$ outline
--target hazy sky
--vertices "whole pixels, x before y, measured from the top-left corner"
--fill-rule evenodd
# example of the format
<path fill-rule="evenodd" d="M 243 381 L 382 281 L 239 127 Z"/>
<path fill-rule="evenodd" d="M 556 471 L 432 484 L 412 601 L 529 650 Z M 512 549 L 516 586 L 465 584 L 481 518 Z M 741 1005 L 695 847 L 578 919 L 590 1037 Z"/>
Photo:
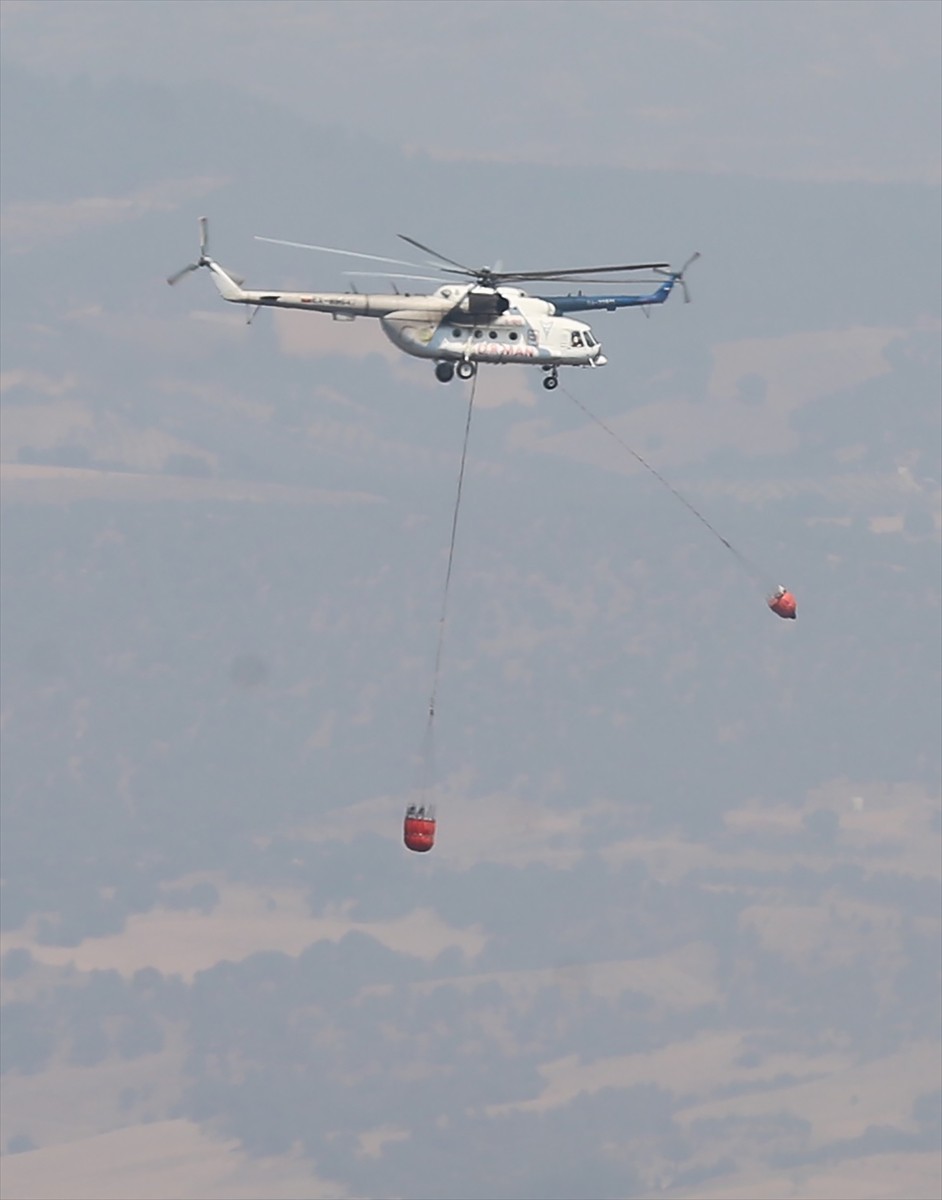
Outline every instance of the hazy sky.
<path fill-rule="evenodd" d="M 478 0 L 472 5 L 423 0 L 323 0 L 206 0 L 5 0 L 2 7 L 4 56 L 45 72 L 178 83 L 200 81 L 245 89 L 315 118 L 445 158 L 594 164 L 734 173 L 783 178 L 937 182 L 941 176 L 939 143 L 941 6 L 926 0 L 769 3 L 595 0 Z"/>
<path fill-rule="evenodd" d="M 4 1055 L 3 1184 L 17 1200 L 207 1196 L 622 1197 L 928 1200 L 938 1196 L 939 688 L 940 4 L 928 3 L 420 2 L 2 0 L 2 116 L 3 856 Z M 468 391 L 393 348 L 376 322 L 263 311 L 253 323 L 219 299 L 205 270 L 168 289 L 165 277 L 193 258 L 199 213 L 210 215 L 212 254 L 254 286 L 341 288 L 346 261 L 254 242 L 255 233 L 401 256 L 400 229 L 462 260 L 523 265 L 703 257 L 664 309 L 592 314 L 610 362 L 545 393 L 533 368 L 486 369 L 478 380 L 432 749 L 423 741 Z M 800 603 L 797 623 L 776 621 L 753 574 L 569 401 L 569 388 Z M 440 824 L 434 854 L 413 856 L 401 845 L 402 811 L 427 760 Z"/>

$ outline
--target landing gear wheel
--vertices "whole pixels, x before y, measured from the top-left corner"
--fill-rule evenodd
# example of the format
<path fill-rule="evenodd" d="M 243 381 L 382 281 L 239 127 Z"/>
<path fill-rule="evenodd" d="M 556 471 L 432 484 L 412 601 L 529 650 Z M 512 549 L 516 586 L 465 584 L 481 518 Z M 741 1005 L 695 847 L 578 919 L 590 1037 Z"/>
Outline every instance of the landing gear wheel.
<path fill-rule="evenodd" d="M 437 379 L 443 383 L 449 383 L 453 378 L 454 372 L 454 368 L 452 364 L 448 362 L 438 362 L 435 367 L 435 374 Z"/>
<path fill-rule="evenodd" d="M 462 360 L 456 367 L 457 374 L 460 379 L 465 380 L 470 379 L 476 372 L 476 365 L 472 362 L 468 360 Z"/>
<path fill-rule="evenodd" d="M 557 388 L 558 384 L 558 377 L 555 371 L 553 373 L 546 376 L 542 382 L 544 388 L 548 390 L 553 390 Z"/>

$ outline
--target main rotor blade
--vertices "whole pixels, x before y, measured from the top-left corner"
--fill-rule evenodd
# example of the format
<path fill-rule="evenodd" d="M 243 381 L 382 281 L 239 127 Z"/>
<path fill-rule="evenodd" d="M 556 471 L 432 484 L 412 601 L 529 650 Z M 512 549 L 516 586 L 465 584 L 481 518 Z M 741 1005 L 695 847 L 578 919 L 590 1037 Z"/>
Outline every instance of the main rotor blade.
<path fill-rule="evenodd" d="M 443 255 L 431 248 L 406 235 L 398 234 L 399 238 L 421 250 L 432 255 L 441 262 L 450 264 L 454 267 L 458 268 L 465 273 L 476 277 L 479 273 L 461 263 L 451 259 Z"/>
<path fill-rule="evenodd" d="M 443 274 L 455 275 L 476 280 L 480 280 L 485 273 L 482 271 L 474 271 L 470 269 L 460 268 L 452 268 L 447 266 L 436 264 L 428 264 L 434 266 L 438 266 Z"/>
<path fill-rule="evenodd" d="M 659 284 L 663 283 L 664 279 L 647 279 L 635 277 L 601 279 L 567 275 L 524 275 L 516 273 L 509 274 L 495 271 L 490 275 L 494 283 L 490 286 L 499 287 L 504 284 L 513 284 L 524 281 L 593 284 L 604 286 L 610 283 Z M 442 274 L 446 274 L 481 279 L 481 273 L 442 267 Z"/>
<path fill-rule="evenodd" d="M 542 277 L 536 282 L 554 282 L 606 286 L 611 283 L 644 284 L 661 285 L 665 282 L 663 278 L 650 279 L 634 277 L 600 279 L 565 276 L 560 277 Z"/>
<path fill-rule="evenodd" d="M 682 279 L 687 270 L 690 265 L 701 257 L 701 253 L 698 251 L 688 258 L 678 272 L 670 269 L 664 271 L 659 269 L 663 264 L 658 267 L 659 273 L 675 277 L 673 278 Z"/>
<path fill-rule="evenodd" d="M 256 235 L 254 239 L 263 242 L 297 248 L 301 248 L 330 253 L 396 265 L 403 265 L 413 267 L 420 267 L 424 264 L 418 264 L 408 261 L 373 255 L 341 249 L 317 245 L 264 237 Z"/>
<path fill-rule="evenodd" d="M 562 279 L 573 276 L 582 276 L 613 273 L 625 271 L 654 270 L 670 266 L 666 263 L 644 263 L 642 264 L 629 264 L 593 267 L 587 267 L 526 272 L 500 272 L 498 277 L 504 280 L 517 280 Z"/>
<path fill-rule="evenodd" d="M 440 283 L 449 282 L 440 278 L 423 275 L 396 273 L 391 273 L 378 270 L 376 271 L 344 271 L 343 274 L 347 276 L 359 276 L 375 278 L 382 278 L 415 280 L 419 280 Z"/>

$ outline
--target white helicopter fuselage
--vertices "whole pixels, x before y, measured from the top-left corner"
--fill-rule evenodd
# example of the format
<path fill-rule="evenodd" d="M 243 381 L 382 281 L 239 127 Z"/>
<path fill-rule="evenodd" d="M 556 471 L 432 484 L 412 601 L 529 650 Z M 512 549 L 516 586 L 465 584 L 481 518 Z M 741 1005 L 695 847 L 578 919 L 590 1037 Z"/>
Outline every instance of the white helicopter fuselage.
<path fill-rule="evenodd" d="M 471 298 L 479 301 L 485 310 L 475 314 L 451 303 L 445 314 L 411 307 L 411 298 L 401 298 L 401 307 L 381 318 L 381 325 L 387 337 L 399 349 L 412 356 L 444 362 L 505 363 L 514 362 L 546 366 L 601 366 L 607 363 L 589 325 L 570 318 L 555 316 L 549 303 L 514 289 L 503 288 L 495 290 L 475 289 Z M 444 288 L 428 299 L 439 298 L 447 304 L 457 295 L 461 297 L 466 289 Z M 508 305 L 503 313 L 493 311 L 493 300 L 499 298 Z"/>
<path fill-rule="evenodd" d="M 337 320 L 352 320 L 358 317 L 377 317 L 385 334 L 397 348 L 412 356 L 447 363 L 527 363 L 551 369 L 560 366 L 603 366 L 607 362 L 589 324 L 555 314 L 552 304 L 514 288 L 445 286 L 430 294 L 293 293 L 244 289 L 216 263 L 208 258 L 205 262 L 223 299 L 250 307 L 282 308 L 329 313 Z"/>

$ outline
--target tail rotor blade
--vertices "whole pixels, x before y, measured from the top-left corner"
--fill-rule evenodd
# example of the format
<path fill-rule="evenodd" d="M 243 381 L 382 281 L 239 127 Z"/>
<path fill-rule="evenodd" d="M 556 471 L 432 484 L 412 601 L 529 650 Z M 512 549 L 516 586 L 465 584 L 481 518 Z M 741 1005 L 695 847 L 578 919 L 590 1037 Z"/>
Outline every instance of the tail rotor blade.
<path fill-rule="evenodd" d="M 685 274 L 687 270 L 695 261 L 701 257 L 700 252 L 695 252 L 684 264 L 681 270 L 679 279 L 681 284 L 684 296 L 684 302 L 689 304 L 691 299 L 688 287 L 685 278 Z"/>
<path fill-rule="evenodd" d="M 673 280 L 680 285 L 684 298 L 684 303 L 690 303 L 691 297 L 685 278 L 685 274 L 688 268 L 697 260 L 701 257 L 700 252 L 696 252 L 688 258 L 679 271 L 657 269 L 659 274 L 663 275 Z"/>
<path fill-rule="evenodd" d="M 185 276 L 190 273 L 199 269 L 200 263 L 191 263 L 174 274 L 167 278 L 167 282 L 171 287 L 177 283 Z"/>
<path fill-rule="evenodd" d="M 690 289 L 686 285 L 686 281 L 684 277 L 686 274 L 686 269 L 700 257 L 700 251 L 695 250 L 680 269 L 680 285 L 684 290 L 684 304 L 690 304 Z"/>

